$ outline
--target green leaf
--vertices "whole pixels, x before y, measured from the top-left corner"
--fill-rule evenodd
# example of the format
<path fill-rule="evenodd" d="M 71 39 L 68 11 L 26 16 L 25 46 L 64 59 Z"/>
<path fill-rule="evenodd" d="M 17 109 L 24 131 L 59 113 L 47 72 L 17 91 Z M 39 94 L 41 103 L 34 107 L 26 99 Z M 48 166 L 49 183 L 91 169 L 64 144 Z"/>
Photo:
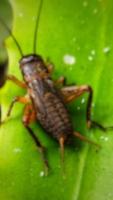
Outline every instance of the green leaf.
<path fill-rule="evenodd" d="M 106 200 L 113 199 L 113 145 L 113 130 L 105 133 L 97 129 L 87 130 L 85 118 L 87 95 L 83 96 L 68 106 L 72 118 L 74 129 L 90 138 L 97 143 L 101 145 L 101 149 L 98 152 L 94 146 L 82 142 L 75 139 L 75 145 L 70 145 L 65 147 L 65 178 L 63 177 L 62 170 L 60 163 L 60 158 L 59 145 L 51 138 L 36 123 L 33 128 L 43 144 L 47 149 L 47 156 L 51 169 L 49 175 L 46 177 L 43 176 L 43 163 L 34 143 L 28 133 L 23 126 L 21 121 L 23 110 L 23 105 L 15 105 L 11 116 L 4 125 L 0 126 L 0 199 L 5 200 L 18 200 L 22 199 L 37 200 L 51 199 L 58 200 L 93 200 L 97 199 L 102 200 Z M 55 0 L 44 0 L 43 7 L 40 18 L 38 40 L 37 48 L 38 52 L 46 60 L 48 56 L 55 66 L 53 77 L 55 79 L 62 75 L 66 77 L 68 84 L 77 83 L 78 85 L 87 84 L 91 85 L 94 91 L 93 107 L 92 112 L 92 118 L 106 126 L 113 125 L 113 102 L 112 104 L 113 94 L 112 90 L 113 84 L 113 70 L 112 66 L 113 60 L 113 26 L 112 22 L 113 14 L 113 4 L 112 0 L 78 0 L 65 1 Z M 13 33 L 19 42 L 24 53 L 27 54 L 32 53 L 33 45 L 33 38 L 35 23 L 35 18 L 40 1 L 32 0 L 10 0 L 14 14 L 14 20 Z M 17 95 L 24 95 L 26 92 L 16 86 L 12 83 L 8 82 L 1 91 L 0 95 L 3 111 L 3 118 L 4 118 L 9 105 L 13 97 Z M 18 61 L 20 58 L 19 51 L 10 37 L 6 43 L 10 60 L 9 73 L 14 75 L 21 79 L 22 77 L 19 67 Z M 67 60 L 65 55 L 69 55 Z M 71 62 L 74 64 L 67 64 Z"/>

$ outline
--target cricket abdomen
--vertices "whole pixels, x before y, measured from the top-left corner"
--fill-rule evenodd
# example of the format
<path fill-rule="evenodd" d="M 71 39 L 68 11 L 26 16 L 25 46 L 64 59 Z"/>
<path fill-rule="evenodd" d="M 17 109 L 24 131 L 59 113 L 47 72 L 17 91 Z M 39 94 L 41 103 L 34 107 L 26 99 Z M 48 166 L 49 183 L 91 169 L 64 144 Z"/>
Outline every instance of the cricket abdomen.
<path fill-rule="evenodd" d="M 45 111 L 45 114 L 40 113 L 37 113 L 37 117 L 40 122 L 40 123 L 45 130 L 51 135 L 58 140 L 59 140 L 60 137 L 63 136 L 63 138 L 67 139 L 68 137 L 68 135 L 72 134 L 73 129 L 72 126 L 67 110 L 64 105 L 61 99 L 57 95 L 47 92 L 49 93 L 46 93 L 43 99 L 43 103 Z"/>

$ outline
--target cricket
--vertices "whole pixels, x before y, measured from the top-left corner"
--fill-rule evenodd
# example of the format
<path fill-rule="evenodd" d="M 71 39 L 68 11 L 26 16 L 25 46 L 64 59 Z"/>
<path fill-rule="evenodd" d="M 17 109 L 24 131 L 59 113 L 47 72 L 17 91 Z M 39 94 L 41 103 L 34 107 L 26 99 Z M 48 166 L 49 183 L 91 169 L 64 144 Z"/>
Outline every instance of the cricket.
<path fill-rule="evenodd" d="M 46 173 L 48 173 L 49 167 L 48 161 L 46 157 L 46 150 L 30 126 L 31 123 L 35 122 L 39 122 L 42 127 L 45 131 L 45 133 L 49 135 L 53 138 L 58 141 L 60 147 L 61 157 L 62 164 L 64 161 L 64 149 L 65 145 L 69 142 L 72 137 L 78 138 L 83 141 L 96 145 L 98 145 L 80 133 L 74 130 L 70 115 L 67 109 L 66 105 L 71 102 L 75 100 L 79 97 L 85 93 L 88 93 L 88 97 L 86 113 L 86 119 L 87 127 L 90 128 L 94 125 L 104 131 L 113 127 L 105 127 L 95 121 L 91 120 L 91 113 L 93 93 L 93 89 L 88 85 L 83 85 L 79 86 L 73 85 L 69 86 L 65 84 L 65 78 L 62 76 L 56 81 L 53 80 L 51 76 L 53 69 L 52 65 L 45 62 L 42 56 L 36 53 L 37 49 L 38 29 L 43 4 L 43 0 L 41 0 L 40 3 L 37 15 L 35 28 L 34 33 L 33 52 L 28 55 L 24 55 L 24 54 L 18 42 L 10 29 L 4 21 L 0 18 L 0 23 L 6 28 L 16 45 L 19 52 L 20 52 L 21 58 L 19 62 L 19 66 L 23 77 L 23 81 L 18 80 L 14 75 L 7 75 L 6 80 L 10 80 L 20 87 L 27 91 L 25 96 L 16 96 L 12 101 L 8 109 L 6 116 L 6 118 L 10 116 L 12 111 L 13 107 L 17 102 L 25 104 L 22 120 L 24 126 L 27 130 L 36 144 L 39 151 L 43 160 Z M 1 110 L 0 112 L 0 116 L 1 126 L 5 121 L 4 119 L 2 122 Z M 59 83 L 61 86 L 59 89 Z"/>

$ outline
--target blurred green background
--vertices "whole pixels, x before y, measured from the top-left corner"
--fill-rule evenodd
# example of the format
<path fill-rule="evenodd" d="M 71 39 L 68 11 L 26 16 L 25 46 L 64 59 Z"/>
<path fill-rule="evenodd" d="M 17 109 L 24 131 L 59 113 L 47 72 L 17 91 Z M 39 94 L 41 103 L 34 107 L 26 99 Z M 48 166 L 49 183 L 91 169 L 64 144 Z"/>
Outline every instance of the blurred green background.
<path fill-rule="evenodd" d="M 11 116 L 4 125 L 0 126 L 0 200 L 42 200 L 46 199 L 63 200 L 113 200 L 113 130 L 105 133 L 97 129 L 88 130 L 86 126 L 86 119 L 85 119 L 87 95 L 84 95 L 68 106 L 73 123 L 74 129 L 80 132 L 99 144 L 103 147 L 98 151 L 93 145 L 89 145 L 80 141 L 76 138 L 73 146 L 65 146 L 65 178 L 63 177 L 60 162 L 60 156 L 59 145 L 42 130 L 38 124 L 33 125 L 33 128 L 43 144 L 47 149 L 47 155 L 49 163 L 51 167 L 50 173 L 47 177 L 43 176 L 43 164 L 38 153 L 35 145 L 28 133 L 24 128 L 21 122 L 23 111 L 23 105 L 15 105 Z M 79 84 L 77 85 L 87 84 L 91 85 L 94 91 L 94 95 L 92 113 L 92 118 L 105 125 L 113 125 L 113 69 L 112 65 L 113 59 L 113 4 L 112 0 L 69 0 L 53 0 L 44 0 L 40 19 L 39 28 L 37 51 L 46 60 L 48 57 L 54 64 L 54 68 L 53 79 L 57 79 L 61 75 L 65 76 L 68 84 Z M 6 1 L 0 0 L 0 15 L 12 30 L 20 45 L 25 54 L 32 53 L 33 45 L 33 38 L 36 16 L 40 1 L 34 0 L 14 0 Z M 22 77 L 18 62 L 21 56 L 10 36 L 5 43 L 6 52 L 8 51 L 9 64 L 8 69 L 8 73 L 17 76 L 20 80 Z M 24 95 L 26 92 L 16 86 L 12 83 L 7 82 L 0 91 L 0 103 L 2 104 L 3 118 L 13 97 L 17 95 Z M 7 53 L 3 55 L 3 41 L 8 34 L 4 27 L 0 25 L 0 59 L 4 61 L 7 57 Z"/>

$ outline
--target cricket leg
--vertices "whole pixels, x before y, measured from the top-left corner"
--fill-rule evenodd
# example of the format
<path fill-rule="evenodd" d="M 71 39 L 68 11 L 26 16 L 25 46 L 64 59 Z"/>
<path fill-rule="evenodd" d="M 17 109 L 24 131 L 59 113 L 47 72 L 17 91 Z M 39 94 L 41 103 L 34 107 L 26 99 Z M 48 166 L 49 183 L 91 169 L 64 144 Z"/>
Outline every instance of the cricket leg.
<path fill-rule="evenodd" d="M 47 67 L 49 74 L 52 74 L 54 68 L 54 64 L 51 62 L 50 58 L 47 58 L 45 63 Z"/>
<path fill-rule="evenodd" d="M 64 139 L 65 138 L 61 137 L 59 139 L 60 148 L 61 160 L 61 164 L 63 171 L 63 176 L 65 172 L 64 165 Z"/>
<path fill-rule="evenodd" d="M 0 123 L 4 123 L 6 120 L 11 114 L 13 108 L 16 102 L 17 104 L 17 102 L 25 104 L 30 103 L 30 100 L 28 96 L 22 96 L 24 97 L 17 96 L 15 97 L 14 98 L 11 103 L 6 114 L 6 118 Z"/>
<path fill-rule="evenodd" d="M 55 85 L 59 85 L 59 84 L 63 86 L 66 85 L 66 78 L 62 76 L 60 78 L 59 76 L 59 80 L 58 78 L 55 82 L 54 80 Z"/>
<path fill-rule="evenodd" d="M 78 132 L 74 132 L 73 135 L 83 141 L 96 146 L 96 147 L 100 148 L 101 146 L 98 144 L 89 139 Z"/>
<path fill-rule="evenodd" d="M 95 126 L 99 128 L 103 131 L 106 131 L 113 128 L 113 127 L 105 127 L 97 122 L 92 120 L 91 117 L 92 100 L 93 96 L 93 91 L 91 87 L 87 85 L 83 85 L 81 86 L 71 86 L 63 87 L 61 90 L 62 96 L 63 94 L 64 100 L 67 104 L 68 103 L 74 100 L 78 97 L 87 92 L 88 93 L 89 93 L 87 104 L 86 115 L 86 119 L 88 128 L 92 127 L 90 126 Z"/>
<path fill-rule="evenodd" d="M 11 81 L 20 87 L 25 89 L 26 88 L 26 84 L 23 82 L 17 79 L 15 76 L 11 75 L 7 75 L 6 79 Z"/>
<path fill-rule="evenodd" d="M 49 74 L 52 74 L 54 67 L 52 63 L 47 63 L 47 67 Z"/>
<path fill-rule="evenodd" d="M 33 109 L 32 105 L 29 105 L 29 104 L 25 106 L 24 113 L 22 121 L 24 126 L 28 131 L 30 135 L 36 144 L 39 151 L 41 155 L 42 159 L 44 163 L 45 175 L 49 174 L 48 173 L 48 171 L 49 167 L 48 162 L 46 158 L 46 154 L 45 149 L 41 143 L 40 142 L 38 138 L 30 127 L 31 126 L 29 126 L 31 122 L 35 121 L 37 118 L 36 119 L 36 114 L 34 110 Z"/>
<path fill-rule="evenodd" d="M 6 120 L 9 115 L 10 117 L 11 112 L 13 107 L 16 102 L 27 103 L 28 102 L 28 98 L 24 97 L 15 97 L 12 101 L 10 106 L 9 107 L 8 111 L 6 115 L 6 118 L 2 121 L 1 107 L 0 110 L 0 124 L 3 124 Z M 17 79 L 15 76 L 11 75 L 7 75 L 6 78 L 6 80 L 10 80 L 11 81 L 20 87 L 25 89 L 26 87 L 25 83 Z"/>
<path fill-rule="evenodd" d="M 85 93 L 86 92 L 90 93 L 89 94 L 87 105 L 86 118 L 87 122 L 87 126 L 90 127 L 91 123 L 91 108 L 92 100 L 93 92 L 91 87 L 86 85 L 81 85 L 83 86 L 70 86 L 64 87 L 61 89 L 61 93 L 62 93 L 64 97 L 64 101 L 67 103 L 68 103 L 74 100 L 78 97 Z"/>

